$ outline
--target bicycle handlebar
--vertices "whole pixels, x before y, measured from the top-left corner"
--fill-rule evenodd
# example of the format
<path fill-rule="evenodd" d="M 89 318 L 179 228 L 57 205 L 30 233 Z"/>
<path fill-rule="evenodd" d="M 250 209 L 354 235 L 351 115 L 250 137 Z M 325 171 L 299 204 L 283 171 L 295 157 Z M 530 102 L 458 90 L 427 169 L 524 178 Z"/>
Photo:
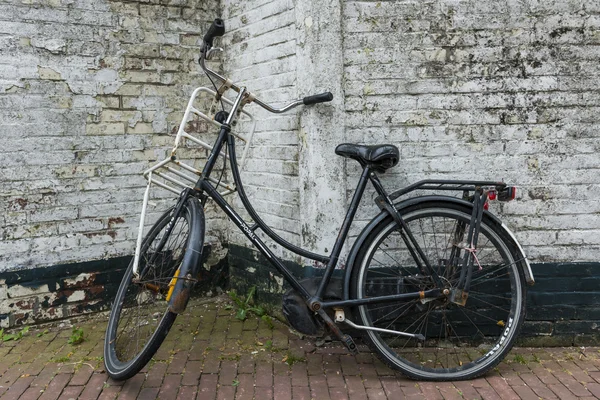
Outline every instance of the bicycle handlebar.
<path fill-rule="evenodd" d="M 229 80 L 216 72 L 206 67 L 205 62 L 206 58 L 213 46 L 213 38 L 224 35 L 225 31 L 224 21 L 218 17 L 213 22 L 204 37 L 200 55 L 199 63 L 202 69 L 210 76 L 224 83 Z M 260 100 L 248 92 L 248 95 L 252 97 L 254 102 L 271 113 L 282 113 L 300 105 L 310 105 L 325 102 L 333 101 L 333 94 L 329 92 L 308 96 L 294 101 L 281 108 L 276 108 Z M 231 89 L 239 93 L 240 87 L 229 81 Z"/>
<path fill-rule="evenodd" d="M 208 47 L 208 48 L 212 47 L 214 37 L 219 37 L 224 35 L 225 31 L 224 21 L 220 18 L 216 18 L 211 25 L 209 29 L 205 35 L 203 39 L 205 46 L 202 47 Z"/>

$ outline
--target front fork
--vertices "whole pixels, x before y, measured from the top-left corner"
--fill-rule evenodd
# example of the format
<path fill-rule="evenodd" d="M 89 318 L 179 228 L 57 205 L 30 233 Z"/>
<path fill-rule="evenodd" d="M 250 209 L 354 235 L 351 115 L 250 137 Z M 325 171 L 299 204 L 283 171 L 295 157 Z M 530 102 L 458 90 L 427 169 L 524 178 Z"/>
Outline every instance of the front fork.
<path fill-rule="evenodd" d="M 379 208 L 388 212 L 398 225 L 401 238 L 407 247 L 419 269 L 424 275 L 431 276 L 437 288 L 454 303 L 465 306 L 467 299 L 474 266 L 481 268 L 477 255 L 477 245 L 483 214 L 488 197 L 489 190 L 481 187 L 476 187 L 473 196 L 464 195 L 473 202 L 473 209 L 467 232 L 467 227 L 465 223 L 458 223 L 453 234 L 453 239 L 451 255 L 445 268 L 457 268 L 461 258 L 461 252 L 464 256 L 462 260 L 460 277 L 456 286 L 450 288 L 442 280 L 420 246 L 404 220 L 385 191 L 379 179 L 375 174 L 371 174 L 370 179 L 379 195 L 376 201 Z M 465 241 L 465 232 L 467 236 Z"/>

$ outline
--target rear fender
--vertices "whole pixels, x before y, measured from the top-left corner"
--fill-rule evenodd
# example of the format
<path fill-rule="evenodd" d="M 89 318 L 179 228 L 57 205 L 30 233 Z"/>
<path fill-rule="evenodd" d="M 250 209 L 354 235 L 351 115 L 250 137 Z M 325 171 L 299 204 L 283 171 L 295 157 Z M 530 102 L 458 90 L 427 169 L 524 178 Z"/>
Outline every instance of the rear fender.
<path fill-rule="evenodd" d="M 356 266 L 359 250 L 364 244 L 371 231 L 382 221 L 388 216 L 387 211 L 383 211 L 370 221 L 360 234 L 353 245 L 349 255 L 343 286 L 343 299 L 346 300 L 350 299 L 350 280 L 353 270 Z M 523 271 L 526 281 L 530 285 L 534 285 L 534 278 L 528 261 L 521 247 L 513 233 L 494 215 L 484 210 L 484 214 L 505 231 L 505 237 L 513 243 L 515 251 L 521 254 L 519 266 Z M 456 197 L 437 195 L 430 195 L 411 198 L 395 204 L 396 209 L 402 213 L 403 210 L 418 203 L 437 202 L 445 202 L 454 204 L 471 209 L 474 205 L 470 202 Z"/>

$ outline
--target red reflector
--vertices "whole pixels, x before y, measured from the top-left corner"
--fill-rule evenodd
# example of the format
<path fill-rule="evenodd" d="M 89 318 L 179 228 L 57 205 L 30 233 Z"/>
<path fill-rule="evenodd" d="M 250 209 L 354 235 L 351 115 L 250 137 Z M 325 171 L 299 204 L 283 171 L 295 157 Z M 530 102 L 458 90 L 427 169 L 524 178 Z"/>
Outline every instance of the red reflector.
<path fill-rule="evenodd" d="M 513 200 L 516 198 L 517 188 L 515 187 L 511 187 L 511 194 L 510 199 Z"/>
<path fill-rule="evenodd" d="M 490 190 L 488 193 L 488 199 L 494 201 L 492 200 L 496 200 L 497 196 L 497 192 L 493 190 Z"/>
<path fill-rule="evenodd" d="M 488 201 L 486 201 L 483 206 L 484 210 L 488 210 L 489 209 L 489 205 Z"/>

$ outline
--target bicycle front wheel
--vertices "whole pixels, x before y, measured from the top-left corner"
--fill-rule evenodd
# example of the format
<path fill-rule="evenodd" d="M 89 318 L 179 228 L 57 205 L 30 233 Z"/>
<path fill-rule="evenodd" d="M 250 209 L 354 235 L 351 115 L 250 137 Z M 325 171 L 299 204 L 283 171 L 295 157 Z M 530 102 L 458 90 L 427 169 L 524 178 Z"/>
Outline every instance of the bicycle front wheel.
<path fill-rule="evenodd" d="M 161 216 L 144 239 L 141 250 L 138 268 L 139 277 L 133 277 L 133 259 L 126 271 L 119 288 L 111 310 L 104 345 L 104 359 L 106 370 L 109 376 L 117 380 L 127 379 L 139 372 L 155 353 L 167 335 L 178 314 L 168 311 L 168 304 L 181 266 L 186 259 L 185 254 L 191 252 L 201 252 L 201 240 L 192 240 L 198 236 L 190 233 L 198 231 L 197 218 L 193 218 L 193 213 L 198 212 L 197 200 L 191 197 L 177 214 L 173 215 L 175 208 L 171 209 Z"/>
<path fill-rule="evenodd" d="M 464 249 L 472 208 L 450 202 L 430 202 L 413 205 L 401 210 L 402 216 L 432 266 L 447 288 L 451 290 L 456 287 L 465 257 L 474 257 L 473 273 L 466 303 L 459 306 L 447 297 L 390 303 L 371 304 L 358 307 L 353 311 L 365 326 L 384 329 L 388 332 L 366 330 L 365 338 L 370 347 L 388 366 L 401 371 L 411 378 L 440 381 L 468 379 L 481 375 L 499 363 L 511 348 L 523 322 L 525 313 L 525 286 L 520 264 L 524 257 L 512 243 L 503 227 L 486 214 L 482 220 L 476 255 Z M 400 229 L 392 218 L 388 217 L 373 227 L 359 252 L 351 278 L 352 295 L 358 299 L 387 295 L 416 292 L 435 288 L 434 280 L 417 265 Z M 396 332 L 425 336 L 425 340 L 415 336 L 400 335 Z"/>

